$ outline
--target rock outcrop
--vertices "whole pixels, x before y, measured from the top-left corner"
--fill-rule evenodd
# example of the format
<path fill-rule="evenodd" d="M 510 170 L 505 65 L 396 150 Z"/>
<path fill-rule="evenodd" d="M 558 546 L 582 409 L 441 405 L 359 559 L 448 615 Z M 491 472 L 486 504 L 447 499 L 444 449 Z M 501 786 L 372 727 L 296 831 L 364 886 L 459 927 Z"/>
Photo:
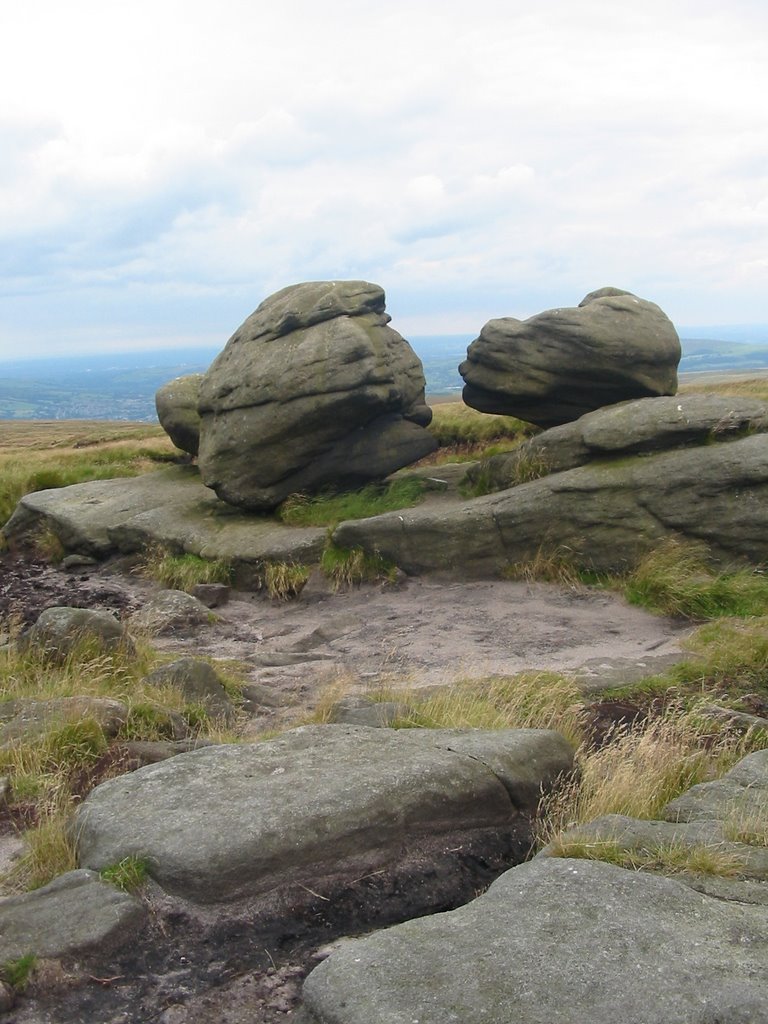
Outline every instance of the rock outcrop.
<path fill-rule="evenodd" d="M 306 283 L 286 288 L 267 298 L 234 334 L 203 378 L 198 409 L 201 417 L 199 463 L 203 481 L 228 503 L 253 510 L 272 509 L 291 493 L 316 491 L 331 485 L 358 485 L 381 478 L 433 451 L 437 444 L 426 429 L 432 416 L 424 398 L 425 381 L 420 361 L 406 341 L 388 325 L 383 289 L 363 281 Z"/>
<path fill-rule="evenodd" d="M 199 393 L 203 374 L 191 374 L 176 378 L 164 385 L 156 392 L 155 403 L 159 422 L 177 448 L 196 457 L 199 447 L 200 421 L 198 410 Z"/>
<path fill-rule="evenodd" d="M 491 1024 L 544 1024 L 555 1020 L 564 1024 L 671 1024 L 754 1024 L 768 1020 L 768 975 L 764 969 L 768 922 L 764 908 L 711 898 L 673 880 L 593 861 L 541 858 L 506 872 L 478 899 L 458 910 L 405 923 L 363 938 L 347 940 L 309 976 L 304 987 L 304 1007 L 297 1019 L 303 1024 L 387 1024 L 416 1021 L 420 1024 L 481 1021 Z"/>
<path fill-rule="evenodd" d="M 466 404 L 483 412 L 512 415 L 543 427 L 567 423 L 595 409 L 629 399 L 675 394 L 677 387 L 677 367 L 682 352 L 675 327 L 658 306 L 620 289 L 604 288 L 587 295 L 577 307 L 552 309 L 522 322 L 513 318 L 492 319 L 484 326 L 479 337 L 469 347 L 466 361 L 458 368 L 465 381 L 463 396 Z"/>
<path fill-rule="evenodd" d="M 531 561 L 540 552 L 565 552 L 573 562 L 601 570 L 626 569 L 667 539 L 702 541 L 718 559 L 759 564 L 768 560 L 768 435 L 757 434 L 726 442 L 646 456 L 601 460 L 461 503 L 405 509 L 366 520 L 342 522 L 332 538 L 341 547 L 375 551 L 410 573 L 440 572 L 480 578 L 497 573 L 510 564 Z"/>
<path fill-rule="evenodd" d="M 87 645 L 93 649 L 109 652 L 123 651 L 127 653 L 134 653 L 133 640 L 127 635 L 124 625 L 108 612 L 90 609 L 62 606 L 46 608 L 22 637 L 22 644 L 43 652 L 52 659 L 63 660 L 77 648 Z"/>
<path fill-rule="evenodd" d="M 624 402 L 586 414 L 574 422 L 551 428 L 529 439 L 512 451 L 492 456 L 467 472 L 470 481 L 482 480 L 485 491 L 496 491 L 509 488 L 532 477 L 568 470 L 597 460 L 655 453 L 667 450 L 707 445 L 740 438 L 752 433 L 765 433 L 768 429 L 768 406 L 759 400 L 725 395 L 692 393 L 683 396 L 665 397 Z"/>
<path fill-rule="evenodd" d="M 284 884 L 317 884 L 317 879 L 351 871 L 361 874 L 399 861 L 413 844 L 428 836 L 466 836 L 483 829 L 526 832 L 527 816 L 535 812 L 541 792 L 572 766 L 572 749 L 558 733 L 539 730 L 468 731 L 458 730 L 393 730 L 339 725 L 303 727 L 264 743 L 202 748 L 98 785 L 79 809 L 72 829 L 82 866 L 99 869 L 133 855 L 147 859 L 150 873 L 164 889 L 202 903 L 222 902 L 265 893 Z"/>
<path fill-rule="evenodd" d="M 51 528 L 66 549 L 104 558 L 113 553 L 136 553 L 156 543 L 180 551 L 191 551 L 205 558 L 225 560 L 232 565 L 241 585 L 251 585 L 260 565 L 267 561 L 318 562 L 326 540 L 326 528 L 290 528 L 277 521 L 236 510 L 217 499 L 201 482 L 196 468 L 189 466 L 165 469 L 133 478 L 92 481 L 67 487 L 30 493 L 23 497 L 1 532 L 11 546 L 24 546 L 43 525 Z"/>

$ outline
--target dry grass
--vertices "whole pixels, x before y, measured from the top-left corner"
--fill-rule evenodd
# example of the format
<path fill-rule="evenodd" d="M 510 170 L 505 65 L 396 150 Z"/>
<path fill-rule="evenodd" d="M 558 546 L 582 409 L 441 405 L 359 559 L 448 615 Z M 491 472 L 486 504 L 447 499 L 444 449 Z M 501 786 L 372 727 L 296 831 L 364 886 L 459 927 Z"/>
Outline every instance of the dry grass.
<path fill-rule="evenodd" d="M 588 840 L 564 837 L 553 842 L 550 852 L 552 856 L 603 861 L 626 869 L 656 871 L 666 874 L 691 873 L 722 877 L 737 877 L 744 868 L 744 860 L 721 845 L 694 844 L 690 845 L 680 842 L 660 842 L 644 848 L 630 849 L 612 840 Z"/>
<path fill-rule="evenodd" d="M 397 576 L 397 566 L 377 554 L 368 554 L 361 548 L 343 549 L 329 543 L 323 552 L 321 560 L 321 569 L 325 576 L 330 580 L 336 590 L 358 585 L 364 582 L 374 582 L 393 583 Z"/>
<path fill-rule="evenodd" d="M 180 454 L 160 427 L 147 424 L 79 421 L 48 422 L 44 421 L 6 421 L 0 434 L 0 525 L 9 518 L 20 498 L 33 491 L 64 486 L 89 480 L 133 476 L 158 468 L 159 464 L 172 460 Z"/>
<path fill-rule="evenodd" d="M 75 869 L 77 865 L 74 842 L 68 830 L 72 804 L 64 793 L 60 798 L 42 806 L 39 811 L 37 824 L 24 833 L 25 851 L 5 878 L 0 879 L 3 888 L 10 892 L 21 892 L 41 887 L 59 875 Z"/>
<path fill-rule="evenodd" d="M 718 734 L 695 713 L 672 706 L 660 717 L 651 720 L 642 728 L 618 731 L 612 741 L 598 750 L 585 746 L 576 751 L 576 776 L 543 800 L 541 807 L 541 839 L 543 843 L 553 842 L 563 832 L 607 814 L 620 814 L 642 819 L 656 819 L 667 803 L 698 783 L 719 777 L 750 750 L 750 737 L 735 737 L 725 732 Z"/>
<path fill-rule="evenodd" d="M 448 688 L 437 691 L 425 699 L 415 690 L 400 692 L 396 698 L 413 707 L 412 713 L 395 724 L 400 727 L 507 729 L 514 728 L 554 729 L 560 732 L 575 746 L 582 740 L 581 695 L 576 683 L 569 676 L 544 672 L 525 672 L 512 676 L 493 676 L 482 680 L 458 681 Z"/>
<path fill-rule="evenodd" d="M 502 573 L 505 579 L 528 582 L 544 582 L 553 583 L 571 589 L 584 587 L 583 578 L 576 563 L 576 554 L 570 548 L 541 546 L 532 560 L 509 564 Z"/>
<path fill-rule="evenodd" d="M 197 584 L 228 583 L 233 579 L 233 569 L 229 563 L 220 559 L 206 559 L 191 553 L 176 554 L 161 544 L 154 544 L 146 549 L 134 570 L 135 574 L 155 581 L 170 589 L 189 591 Z"/>
<path fill-rule="evenodd" d="M 264 569 L 264 583 L 268 594 L 273 600 L 284 601 L 295 597 L 300 593 L 310 574 L 310 568 L 301 564 L 281 562 L 267 563 Z"/>
<path fill-rule="evenodd" d="M 763 848 L 768 847 L 768 793 L 758 810 L 744 811 L 736 808 L 724 823 L 724 831 L 726 838 L 732 841 Z"/>
<path fill-rule="evenodd" d="M 721 377 L 687 381 L 680 386 L 678 393 L 682 395 L 694 393 L 703 393 L 722 395 L 730 395 L 753 398 L 764 401 L 768 401 L 768 373 L 744 375 L 737 374 L 730 377 Z"/>

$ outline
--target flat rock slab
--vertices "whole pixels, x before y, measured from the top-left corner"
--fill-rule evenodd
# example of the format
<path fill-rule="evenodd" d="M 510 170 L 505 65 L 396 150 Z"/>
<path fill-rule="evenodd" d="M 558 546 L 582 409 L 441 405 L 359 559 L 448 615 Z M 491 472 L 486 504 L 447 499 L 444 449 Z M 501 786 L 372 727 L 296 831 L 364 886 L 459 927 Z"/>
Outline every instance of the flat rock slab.
<path fill-rule="evenodd" d="M 339 547 L 362 547 L 368 552 L 375 551 L 409 573 L 441 572 L 473 579 L 495 574 L 512 565 L 533 560 L 540 552 L 564 554 L 573 561 L 610 572 L 631 565 L 668 539 L 701 541 L 708 545 L 716 557 L 762 563 L 768 559 L 768 435 L 758 434 L 725 443 L 591 464 L 553 474 L 480 498 L 433 507 L 427 504 L 367 519 L 340 523 L 332 537 Z"/>
<path fill-rule="evenodd" d="M 179 550 L 191 551 L 203 557 L 227 559 L 242 570 L 263 560 L 309 562 L 318 562 L 328 533 L 325 528 L 297 528 L 284 526 L 272 518 L 241 512 L 220 501 L 201 481 L 195 467 L 175 467 L 128 479 L 98 480 L 56 489 L 34 492 L 23 497 L 3 531 L 10 543 L 27 538 L 42 525 L 50 525 L 67 550 L 102 557 L 117 552 L 134 553 L 153 543 L 162 543 Z"/>
<path fill-rule="evenodd" d="M 672 880 L 595 862 L 540 859 L 510 870 L 498 879 L 482 897 L 453 912 L 415 920 L 344 944 L 309 975 L 304 987 L 304 1008 L 296 1019 L 303 1024 L 518 1024 L 706 1024 L 759 1024 L 768 1021 L 768 919 L 763 908 L 714 900 Z"/>
<path fill-rule="evenodd" d="M 145 922 L 147 915 L 146 907 L 141 901 L 100 880 L 93 871 L 79 870 L 64 874 L 46 886 L 32 892 L 0 900 L 0 963 L 19 958 L 30 953 L 40 957 L 56 957 L 88 951 L 108 952 L 118 948 L 132 939 Z"/>
<path fill-rule="evenodd" d="M 349 870 L 364 871 L 399 858 L 410 842 L 426 837 L 493 827 L 509 828 L 516 818 L 535 809 L 539 793 L 572 764 L 572 750 L 560 734 L 543 730 L 391 730 L 341 725 L 303 727 L 261 744 L 207 747 L 146 767 L 98 786 L 79 809 L 74 828 L 81 865 L 98 869 L 132 855 L 148 859 L 150 874 L 168 891 L 202 902 L 228 901 L 243 896 L 261 894 L 286 883 L 316 884 L 316 878 Z"/>

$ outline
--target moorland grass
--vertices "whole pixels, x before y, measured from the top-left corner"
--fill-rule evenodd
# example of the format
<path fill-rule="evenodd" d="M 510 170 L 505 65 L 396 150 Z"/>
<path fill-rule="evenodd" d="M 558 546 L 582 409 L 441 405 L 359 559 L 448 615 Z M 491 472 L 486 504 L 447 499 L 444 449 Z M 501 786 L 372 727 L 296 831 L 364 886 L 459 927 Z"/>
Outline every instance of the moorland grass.
<path fill-rule="evenodd" d="M 478 412 L 460 401 L 439 403 L 432 406 L 433 417 L 428 429 L 435 438 L 440 448 L 449 448 L 469 445 L 486 447 L 492 443 L 519 442 L 523 438 L 537 431 L 537 427 L 511 416 L 494 415 Z"/>
<path fill-rule="evenodd" d="M 370 554 L 359 548 L 345 549 L 328 542 L 323 552 L 320 565 L 322 573 L 332 582 L 335 590 L 345 587 L 356 586 L 366 582 L 374 582 L 393 583 L 397 577 L 397 566 L 377 553 Z"/>
<path fill-rule="evenodd" d="M 334 527 L 343 521 L 366 518 L 418 504 L 424 498 L 424 483 L 420 480 L 411 478 L 394 480 L 387 484 L 370 484 L 354 491 L 338 492 L 327 492 L 313 496 L 300 494 L 291 495 L 279 507 L 276 512 L 277 518 L 287 525 L 300 527 L 321 526 Z"/>
<path fill-rule="evenodd" d="M 582 698 L 576 683 L 570 676 L 549 672 L 524 672 L 511 676 L 493 676 L 481 679 L 458 680 L 448 687 L 435 692 L 425 699 L 417 690 L 404 690 L 391 697 L 408 705 L 411 709 L 409 714 L 395 721 L 395 728 L 462 728 L 507 729 L 514 728 L 557 729 L 575 746 L 583 739 Z"/>
<path fill-rule="evenodd" d="M 29 422 L 18 423 L 12 421 L 3 424 L 0 446 L 0 525 L 9 518 L 21 497 L 30 492 L 94 480 L 133 476 L 158 468 L 160 464 L 173 460 L 180 454 L 159 426 L 137 424 L 70 422 L 61 423 Z"/>
<path fill-rule="evenodd" d="M 146 548 L 134 569 L 134 573 L 146 579 L 151 579 L 170 589 L 189 591 L 197 584 L 230 583 L 233 577 L 233 569 L 230 563 L 222 559 L 206 559 L 192 553 L 175 553 L 163 544 L 153 544 Z"/>
<path fill-rule="evenodd" d="M 576 770 L 573 777 L 542 799 L 540 837 L 542 844 L 554 841 L 563 832 L 607 814 L 620 814 L 642 819 L 657 819 L 666 804 L 696 784 L 721 776 L 752 749 L 752 737 L 734 736 L 726 730 L 715 731 L 694 712 L 672 704 L 658 717 L 648 719 L 642 727 L 617 729 L 612 741 L 596 749 L 588 744 L 582 745 L 576 752 Z"/>
<path fill-rule="evenodd" d="M 727 878 L 738 876 L 744 867 L 744 860 L 735 853 L 716 844 L 696 844 L 690 845 L 680 842 L 659 842 L 640 849 L 628 849 L 617 842 L 609 840 L 584 839 L 566 836 L 555 839 L 549 850 L 552 856 L 603 861 L 625 869 L 655 871 L 670 875 L 689 873 Z"/>
<path fill-rule="evenodd" d="M 75 855 L 68 825 L 76 800 L 83 796 L 83 781 L 96 772 L 100 780 L 125 770 L 122 756 L 109 757 L 113 745 L 98 722 L 87 716 L 69 720 L 63 710 L 59 719 L 54 719 L 38 734 L 27 734 L 5 744 L 0 752 L 0 773 L 10 780 L 9 810 L 22 809 L 24 817 L 35 824 L 24 831 L 25 852 L 0 882 L 0 890 L 8 892 L 38 887 L 75 866 Z M 0 701 L 29 698 L 39 701 L 70 696 L 111 697 L 127 706 L 127 717 L 113 742 L 118 745 L 128 740 L 176 739 L 180 721 L 191 734 L 221 742 L 234 739 L 234 734 L 225 737 L 219 723 L 209 717 L 205 707 L 187 702 L 180 689 L 170 684 L 154 685 L 145 679 L 159 657 L 139 641 L 137 654 L 130 656 L 123 650 L 106 653 L 87 640 L 80 641 L 64 658 L 52 659 L 39 648 L 16 644 L 19 624 L 9 623 L 1 629 L 12 641 L 0 651 Z M 233 697 L 240 688 L 228 672 L 220 677 Z"/>
<path fill-rule="evenodd" d="M 705 546 L 669 540 L 645 557 L 624 579 L 622 588 L 628 601 L 662 614 L 697 620 L 704 620 L 724 616 L 753 616 L 768 614 L 768 575 L 758 568 L 719 570 L 712 567 Z"/>

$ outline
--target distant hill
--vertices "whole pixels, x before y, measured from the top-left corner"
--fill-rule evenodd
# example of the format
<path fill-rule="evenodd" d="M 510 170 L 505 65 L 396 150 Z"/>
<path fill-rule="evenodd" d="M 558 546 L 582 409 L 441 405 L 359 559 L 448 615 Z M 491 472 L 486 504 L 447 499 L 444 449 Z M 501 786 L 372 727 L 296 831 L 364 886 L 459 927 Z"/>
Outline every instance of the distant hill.
<path fill-rule="evenodd" d="M 216 347 L 102 354 L 62 358 L 0 362 L 0 419 L 90 419 L 155 422 L 154 394 L 161 385 L 177 376 L 206 370 L 220 350 Z M 681 328 L 683 352 L 679 370 L 684 373 L 707 372 L 734 372 L 768 368 L 768 325 L 687 329 L 701 333 L 697 337 Z M 457 369 L 473 336 L 469 334 L 412 336 L 408 339 L 423 362 L 429 395 L 459 395 L 463 384 Z M 721 337 L 711 336 L 717 329 Z"/>

